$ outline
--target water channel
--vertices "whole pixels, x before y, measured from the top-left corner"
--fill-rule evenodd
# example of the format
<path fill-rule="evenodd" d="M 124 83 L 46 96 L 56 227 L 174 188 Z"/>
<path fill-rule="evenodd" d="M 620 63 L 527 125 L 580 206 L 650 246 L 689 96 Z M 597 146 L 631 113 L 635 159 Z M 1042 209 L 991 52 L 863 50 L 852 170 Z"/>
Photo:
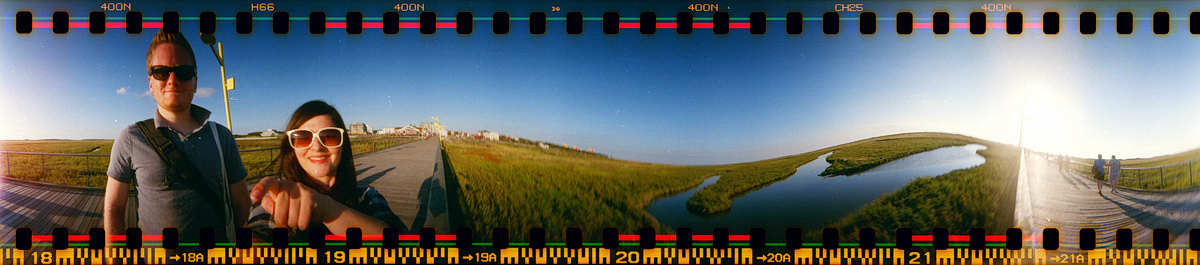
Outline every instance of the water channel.
<path fill-rule="evenodd" d="M 697 191 L 716 182 L 720 176 L 705 179 L 700 186 L 682 193 L 656 200 L 647 209 L 661 223 L 674 228 L 687 227 L 692 229 L 694 234 L 711 234 L 712 229 L 718 227 L 728 228 L 731 234 L 747 234 L 750 228 L 757 227 L 766 229 L 769 242 L 781 240 L 783 232 L 790 227 L 797 227 L 809 231 L 823 228 L 850 214 L 884 194 L 896 191 L 916 177 L 941 175 L 954 170 L 974 167 L 985 162 L 985 158 L 975 153 L 986 147 L 976 144 L 940 148 L 898 159 L 855 175 L 824 177 L 818 175 L 830 165 L 825 159 L 832 153 L 820 156 L 815 160 L 797 168 L 796 173 L 784 180 L 732 200 L 732 210 L 716 216 L 704 217 L 690 213 L 686 208 L 686 202 Z"/>

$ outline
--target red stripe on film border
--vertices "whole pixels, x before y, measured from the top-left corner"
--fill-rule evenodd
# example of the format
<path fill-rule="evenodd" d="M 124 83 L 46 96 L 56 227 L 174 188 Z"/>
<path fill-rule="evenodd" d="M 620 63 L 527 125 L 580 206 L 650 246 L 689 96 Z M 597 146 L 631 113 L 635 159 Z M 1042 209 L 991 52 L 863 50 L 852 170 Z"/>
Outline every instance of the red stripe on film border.
<path fill-rule="evenodd" d="M 620 29 L 633 29 L 640 28 L 640 22 L 623 22 L 618 24 Z M 362 27 L 366 29 L 376 29 L 383 28 L 383 22 L 363 22 Z M 339 29 L 343 29 L 347 27 L 347 22 L 326 22 L 326 28 Z M 677 28 L 677 24 L 668 22 L 656 22 L 655 27 L 661 29 L 672 29 Z M 69 22 L 68 28 L 90 28 L 89 22 Z M 105 22 L 105 28 L 126 28 L 126 22 Z M 399 24 L 399 28 L 409 28 L 413 29 L 421 27 L 419 22 L 405 22 Z M 437 22 L 435 28 L 457 28 L 456 22 Z M 33 28 L 53 28 L 53 22 L 33 22 Z M 925 22 L 913 23 L 913 27 L 919 29 L 927 29 L 933 27 L 933 23 Z M 730 29 L 748 29 L 751 23 L 730 23 Z M 995 29 L 1007 28 L 1007 23 L 986 23 L 986 28 Z M 711 29 L 714 23 L 704 23 L 698 22 L 693 24 L 693 28 L 704 29 Z M 162 28 L 162 22 L 143 22 L 143 28 Z M 950 23 L 950 29 L 964 29 L 970 27 L 969 23 Z M 1023 23 L 1021 28 L 1042 28 L 1044 23 Z"/>
<path fill-rule="evenodd" d="M 641 28 L 641 22 L 623 22 L 619 24 L 619 29 L 637 29 Z M 677 23 L 665 22 L 667 23 L 661 22 L 655 22 L 655 28 L 660 29 L 673 29 L 677 28 Z"/>
<path fill-rule="evenodd" d="M 992 242 L 1003 242 L 1007 240 L 1006 235 L 985 235 L 985 241 Z M 453 234 L 446 234 L 444 235 L 435 235 L 435 241 L 453 241 L 457 240 L 457 236 Z M 954 242 L 963 242 L 971 240 L 968 235 L 949 235 L 948 240 Z M 926 242 L 933 241 L 932 235 L 913 235 L 911 240 L 919 242 Z M 30 241 L 53 241 L 53 235 L 32 235 Z M 640 235 L 618 235 L 618 241 L 640 241 Z M 420 235 L 398 235 L 398 241 L 419 241 Z M 89 235 L 68 235 L 68 241 L 89 241 Z M 750 235 L 729 235 L 729 241 L 750 241 Z M 676 241 L 677 237 L 674 235 L 655 235 L 656 241 Z M 692 235 L 693 241 L 713 241 L 713 235 Z M 382 235 L 362 235 L 362 241 L 382 241 Z M 142 235 L 143 241 L 162 241 L 162 235 Z M 326 240 L 331 241 L 346 241 L 345 236 L 333 235 L 326 235 Z M 126 235 L 108 235 L 109 241 L 126 241 Z M 1039 241 L 1042 237 L 1034 236 L 1023 236 L 1022 241 Z"/>
<path fill-rule="evenodd" d="M 740 22 L 736 23 L 729 23 L 729 29 L 746 29 L 750 28 L 750 23 L 746 22 Z M 710 29 L 714 27 L 714 23 L 709 23 L 705 22 L 703 23 L 697 22 L 693 22 L 693 28 L 698 29 Z"/>
<path fill-rule="evenodd" d="M 347 28 L 347 22 L 326 22 L 325 24 L 327 29 L 343 29 Z M 457 28 L 457 22 L 439 22 L 435 24 L 435 28 L 442 29 L 450 29 Z M 366 29 L 370 28 L 371 29 L 383 28 L 383 22 L 362 22 L 362 28 Z M 399 28 L 406 28 L 415 29 L 420 28 L 420 22 L 406 22 L 404 23 L 399 23 Z"/>
<path fill-rule="evenodd" d="M 1006 235 L 985 235 L 985 241 L 994 242 L 1003 242 L 1007 240 Z M 967 235 L 950 235 L 947 241 L 958 242 L 963 242 L 970 241 L 970 237 Z M 912 241 L 917 241 L 926 242 L 933 241 L 933 235 L 912 235 Z M 1022 240 L 1028 241 L 1039 237 L 1028 236 L 1024 236 Z"/>

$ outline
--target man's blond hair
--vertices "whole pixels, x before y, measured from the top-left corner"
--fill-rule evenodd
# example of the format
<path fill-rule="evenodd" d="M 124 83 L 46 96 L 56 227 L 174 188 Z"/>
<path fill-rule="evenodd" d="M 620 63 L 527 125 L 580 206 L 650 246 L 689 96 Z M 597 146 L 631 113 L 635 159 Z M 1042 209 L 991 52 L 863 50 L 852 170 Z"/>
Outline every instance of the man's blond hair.
<path fill-rule="evenodd" d="M 166 44 L 172 44 L 177 45 L 185 49 L 189 54 L 193 64 L 195 67 L 196 61 L 194 52 L 187 40 L 182 33 L 177 32 L 175 33 L 167 33 L 160 29 L 153 39 L 146 54 L 146 68 L 148 72 L 151 66 L 151 62 L 154 51 L 159 45 Z"/>

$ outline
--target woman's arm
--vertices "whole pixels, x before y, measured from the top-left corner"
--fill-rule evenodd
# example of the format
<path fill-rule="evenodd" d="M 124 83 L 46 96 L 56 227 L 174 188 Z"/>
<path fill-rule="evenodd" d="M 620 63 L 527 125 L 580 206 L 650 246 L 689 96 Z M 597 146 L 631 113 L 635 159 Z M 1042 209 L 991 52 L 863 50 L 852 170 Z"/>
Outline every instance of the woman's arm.
<path fill-rule="evenodd" d="M 382 221 L 373 217 L 367 215 L 335 201 L 330 197 L 323 194 L 318 194 L 320 201 L 316 203 L 317 209 L 314 211 L 320 216 L 319 220 L 333 233 L 337 235 L 345 235 L 346 228 L 356 227 L 361 229 L 364 234 L 382 234 L 383 229 L 389 226 Z"/>
<path fill-rule="evenodd" d="M 368 234 L 379 233 L 388 225 L 380 220 L 355 210 L 334 200 L 330 197 L 320 193 L 300 183 L 284 180 L 278 180 L 268 177 L 260 181 L 251 191 L 251 200 L 256 201 L 262 201 L 263 208 L 272 215 L 277 226 L 307 230 L 311 222 L 321 222 L 333 233 L 337 235 L 345 235 L 346 228 L 358 227 Z"/>

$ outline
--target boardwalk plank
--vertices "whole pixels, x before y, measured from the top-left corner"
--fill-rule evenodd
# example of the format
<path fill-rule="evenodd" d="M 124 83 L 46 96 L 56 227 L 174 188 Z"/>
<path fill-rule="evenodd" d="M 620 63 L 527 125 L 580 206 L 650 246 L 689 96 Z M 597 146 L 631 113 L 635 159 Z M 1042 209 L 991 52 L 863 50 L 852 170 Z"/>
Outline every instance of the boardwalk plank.
<path fill-rule="evenodd" d="M 61 193 L 61 195 L 56 196 L 52 196 L 45 200 L 46 202 L 45 206 L 35 211 L 39 217 L 38 219 L 47 219 L 54 228 L 60 228 L 58 227 L 68 228 L 68 233 L 72 232 L 70 228 L 66 227 L 64 224 L 65 219 L 63 215 L 56 213 L 61 213 L 69 209 L 62 205 L 68 200 L 77 197 L 73 194 L 65 193 Z"/>
<path fill-rule="evenodd" d="M 90 199 L 98 197 L 102 199 L 102 196 L 97 196 L 90 193 L 80 195 L 81 200 L 73 203 L 72 207 L 79 209 L 75 222 L 70 226 L 77 228 L 80 234 L 87 234 L 88 230 L 94 227 L 98 224 L 97 218 L 88 216 L 88 212 L 94 212 L 93 207 L 97 206 L 96 202 L 101 200 Z"/>
<path fill-rule="evenodd" d="M 366 169 L 359 177 L 359 185 L 369 185 L 380 191 L 384 195 L 392 209 L 410 230 L 421 227 L 433 227 L 439 231 L 450 231 L 448 222 L 438 221 L 427 217 L 421 220 L 420 216 L 429 215 L 430 207 L 439 207 L 443 209 L 435 212 L 445 213 L 445 205 L 429 205 L 427 198 L 420 198 L 421 190 L 427 182 L 444 182 L 439 180 L 444 179 L 436 169 L 440 166 L 440 142 L 435 138 L 431 138 L 404 144 L 378 151 L 355 158 L 356 168 L 361 170 Z M 440 190 L 431 192 L 445 194 L 444 186 L 439 186 Z M 419 224 L 413 223 L 419 221 L 423 222 Z"/>
<path fill-rule="evenodd" d="M 1096 242 L 1098 248 L 1109 248 L 1115 241 L 1115 230 L 1122 228 L 1132 228 L 1134 242 L 1151 242 L 1153 228 L 1167 228 L 1170 233 L 1169 240 L 1171 244 L 1189 244 L 1189 230 L 1200 226 L 1200 190 L 1193 189 L 1174 191 L 1144 191 L 1121 188 L 1117 193 L 1112 193 L 1108 184 L 1104 184 L 1103 193 L 1098 193 L 1095 180 L 1078 172 L 1060 168 L 1040 154 L 1032 153 L 1023 160 L 1024 169 L 1019 175 L 1016 212 L 1016 222 L 1019 227 L 1040 236 L 1043 228 L 1057 228 L 1060 232 L 1060 242 L 1067 243 L 1062 245 L 1064 251 L 1078 251 L 1078 245 L 1069 242 L 1078 242 L 1080 228 L 1096 228 Z"/>

